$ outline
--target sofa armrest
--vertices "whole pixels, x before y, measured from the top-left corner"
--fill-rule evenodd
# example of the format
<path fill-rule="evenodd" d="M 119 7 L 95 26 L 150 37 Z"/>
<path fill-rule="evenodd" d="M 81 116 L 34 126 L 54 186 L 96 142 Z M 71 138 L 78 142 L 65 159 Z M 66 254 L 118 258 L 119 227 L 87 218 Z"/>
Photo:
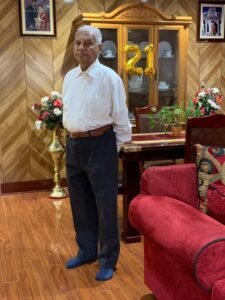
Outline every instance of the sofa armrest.
<path fill-rule="evenodd" d="M 171 197 L 139 194 L 131 201 L 129 208 L 129 219 L 131 223 L 140 233 L 144 235 L 144 242 L 147 238 L 153 247 L 155 245 L 175 264 L 180 267 L 188 274 L 195 277 L 195 280 L 204 290 L 211 291 L 216 281 L 225 278 L 225 226 L 194 208 Z"/>
<path fill-rule="evenodd" d="M 163 166 L 158 166 L 150 167 L 144 171 L 141 177 L 141 189 L 140 193 L 150 195 L 157 195 L 168 196 L 174 198 L 190 205 L 198 209 L 199 202 L 198 195 L 198 182 L 196 165 L 192 163 L 190 164 L 186 164 Z"/>
<path fill-rule="evenodd" d="M 225 298 L 225 277 L 224 279 L 218 280 L 215 282 L 212 290 L 212 298 L 210 299 L 215 300 L 224 300 Z"/>

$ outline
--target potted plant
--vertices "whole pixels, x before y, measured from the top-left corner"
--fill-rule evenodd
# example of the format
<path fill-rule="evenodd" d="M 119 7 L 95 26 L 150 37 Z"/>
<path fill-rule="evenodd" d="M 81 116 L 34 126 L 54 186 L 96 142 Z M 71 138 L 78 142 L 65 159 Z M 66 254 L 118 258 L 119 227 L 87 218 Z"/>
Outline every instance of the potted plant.
<path fill-rule="evenodd" d="M 180 135 L 180 134 L 182 130 L 182 124 L 185 122 L 186 118 L 186 114 L 184 109 L 178 106 L 163 106 L 157 114 L 157 120 L 154 115 L 151 114 L 149 117 L 150 121 L 150 127 L 153 128 L 158 122 L 164 129 L 165 134 L 168 130 L 171 130 L 173 135 Z"/>

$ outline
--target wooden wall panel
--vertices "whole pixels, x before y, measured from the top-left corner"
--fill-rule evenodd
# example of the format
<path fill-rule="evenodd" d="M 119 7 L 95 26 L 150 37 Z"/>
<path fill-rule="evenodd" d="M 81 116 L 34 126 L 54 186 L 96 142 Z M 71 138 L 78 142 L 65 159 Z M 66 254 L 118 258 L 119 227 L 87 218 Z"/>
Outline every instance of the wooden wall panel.
<path fill-rule="evenodd" d="M 209 43 L 205 44 L 201 44 L 200 49 L 200 58 L 199 58 L 201 62 L 199 69 L 200 73 L 200 80 L 204 81 L 206 85 L 206 87 L 213 87 L 215 86 L 220 87 L 221 83 L 221 75 L 222 55 L 221 50 L 222 52 L 221 44 L 217 43 Z"/>
<path fill-rule="evenodd" d="M 63 79 L 65 75 L 71 68 L 75 66 L 75 62 L 73 54 L 74 32 L 72 26 L 72 22 L 74 18 L 78 15 L 78 2 L 71 4 L 66 4 L 61 1 L 57 1 L 56 13 L 57 19 L 57 39 L 53 39 L 53 61 L 54 83 L 54 90 L 61 91 Z"/>
<path fill-rule="evenodd" d="M 110 12 L 119 6 L 123 4 L 134 3 L 136 3 L 138 6 L 141 2 L 141 0 L 105 0 L 105 10 L 106 12 Z M 148 4 L 153 5 L 151 6 L 155 6 L 154 3 L 155 5 L 155 0 L 148 0 Z"/>
<path fill-rule="evenodd" d="M 46 148 L 46 139 L 40 138 L 38 132 L 34 128 L 34 124 L 36 117 L 34 113 L 31 110 L 32 105 L 36 102 L 40 101 L 41 98 L 49 94 L 53 89 L 53 72 L 52 49 L 52 39 L 25 39 L 24 42 L 25 64 L 25 70 L 27 94 L 27 109 L 29 113 L 30 144 L 30 165 L 31 179 L 50 178 L 52 173 L 51 162 L 51 158 Z M 40 151 L 40 155 L 37 156 L 37 149 L 41 150 Z M 46 136 L 47 138 L 47 131 Z"/>
<path fill-rule="evenodd" d="M 104 11 L 106 12 L 110 12 L 119 6 L 123 4 L 131 2 L 130 3 L 134 2 L 135 1 L 123 0 L 105 0 Z"/>
<path fill-rule="evenodd" d="M 104 11 L 105 7 L 105 0 L 91 0 L 93 1 L 87 0 L 81 0 L 83 1 L 79 1 L 79 11 L 80 13 L 87 12 L 94 12 L 92 13 Z"/>
<path fill-rule="evenodd" d="M 29 179 L 29 148 L 28 141 L 27 118 L 26 96 L 25 83 L 24 63 L 23 40 L 18 37 L 17 16 L 18 18 L 17 3 L 15 0 L 7 0 L 5 1 L 1 1 L 0 8 L 0 52 L 0 71 L 1 75 L 0 86 L 1 93 L 0 100 L 1 105 L 0 116 L 1 163 L 2 173 L 2 182 L 7 182 L 27 180 Z"/>
<path fill-rule="evenodd" d="M 155 7 L 159 9 L 168 15 L 175 15 L 177 14 L 178 4 L 178 0 L 171 1 L 169 0 L 158 0 L 156 1 L 155 2 Z"/>
<path fill-rule="evenodd" d="M 200 62 L 199 57 L 200 46 L 199 43 L 196 43 L 196 29 L 197 9 L 197 5 L 195 0 L 184 0 L 179 2 L 178 15 L 187 15 L 192 16 L 193 20 L 192 19 L 192 23 L 189 27 L 189 38 L 188 43 L 187 60 L 186 79 L 187 77 L 186 89 L 187 93 L 186 94 L 186 98 L 191 100 L 194 96 L 196 90 L 198 90 L 199 86 L 200 79 L 199 76 L 199 66 Z"/>

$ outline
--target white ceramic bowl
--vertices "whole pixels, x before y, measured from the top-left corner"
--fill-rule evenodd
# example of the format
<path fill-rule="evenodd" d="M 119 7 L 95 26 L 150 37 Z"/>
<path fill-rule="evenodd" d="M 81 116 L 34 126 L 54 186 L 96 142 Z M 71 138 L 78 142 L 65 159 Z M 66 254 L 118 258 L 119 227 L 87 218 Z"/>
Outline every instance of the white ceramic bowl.
<path fill-rule="evenodd" d="M 104 56 L 108 57 L 112 57 L 114 54 L 112 50 L 108 49 L 104 51 Z"/>
<path fill-rule="evenodd" d="M 129 81 L 128 83 L 130 88 L 135 89 L 140 88 L 142 84 L 142 77 L 141 77 L 137 75 L 133 75 Z"/>
<path fill-rule="evenodd" d="M 164 52 L 164 56 L 168 57 L 172 56 L 172 50 L 170 49 L 165 49 Z"/>

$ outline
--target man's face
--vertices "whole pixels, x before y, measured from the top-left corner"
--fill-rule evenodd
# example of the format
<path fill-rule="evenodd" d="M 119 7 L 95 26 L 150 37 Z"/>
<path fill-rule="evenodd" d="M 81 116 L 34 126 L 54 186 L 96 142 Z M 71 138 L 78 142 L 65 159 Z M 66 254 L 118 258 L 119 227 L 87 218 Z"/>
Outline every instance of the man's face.
<path fill-rule="evenodd" d="M 98 57 L 101 50 L 102 45 L 101 44 L 97 44 L 94 38 L 90 33 L 86 31 L 84 31 L 76 33 L 75 37 L 74 46 L 74 56 L 76 60 L 80 65 L 82 69 L 83 70 L 87 69 L 96 59 Z"/>
<path fill-rule="evenodd" d="M 36 8 L 36 1 L 32 1 L 31 4 L 32 2 L 32 7 L 35 8 Z"/>

